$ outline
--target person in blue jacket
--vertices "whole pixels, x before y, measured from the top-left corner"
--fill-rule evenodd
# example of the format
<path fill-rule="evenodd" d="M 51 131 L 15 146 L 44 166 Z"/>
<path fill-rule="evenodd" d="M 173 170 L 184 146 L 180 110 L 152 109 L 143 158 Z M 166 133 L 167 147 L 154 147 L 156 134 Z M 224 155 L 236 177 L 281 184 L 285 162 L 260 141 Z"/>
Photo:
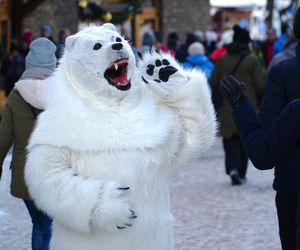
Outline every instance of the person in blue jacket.
<path fill-rule="evenodd" d="M 279 38 L 274 42 L 273 47 L 273 57 L 277 54 L 283 51 L 284 49 L 284 43 L 286 42 L 287 36 L 288 27 L 289 27 L 287 23 L 282 23 L 281 28 L 281 34 Z"/>
<path fill-rule="evenodd" d="M 196 68 L 202 70 L 208 79 L 209 79 L 211 75 L 214 68 L 213 64 L 205 54 L 205 49 L 201 42 L 193 42 L 188 48 L 188 52 L 189 56 L 186 59 L 183 64 L 184 69 L 192 69 Z"/>
<path fill-rule="evenodd" d="M 300 165 L 300 98 L 290 102 L 283 111 L 273 123 L 267 135 L 263 130 L 257 116 L 253 108 L 248 101 L 248 96 L 246 88 L 242 83 L 232 76 L 225 76 L 220 83 L 220 90 L 231 105 L 233 109 L 233 118 L 243 145 L 249 158 L 257 169 L 261 170 L 272 169 L 275 165 L 275 178 L 273 186 L 276 191 L 276 204 L 279 226 L 279 233 L 283 250 L 289 250 L 300 249 L 299 239 L 300 233 L 299 226 L 297 230 L 297 224 L 300 225 L 300 210 L 299 204 Z"/>

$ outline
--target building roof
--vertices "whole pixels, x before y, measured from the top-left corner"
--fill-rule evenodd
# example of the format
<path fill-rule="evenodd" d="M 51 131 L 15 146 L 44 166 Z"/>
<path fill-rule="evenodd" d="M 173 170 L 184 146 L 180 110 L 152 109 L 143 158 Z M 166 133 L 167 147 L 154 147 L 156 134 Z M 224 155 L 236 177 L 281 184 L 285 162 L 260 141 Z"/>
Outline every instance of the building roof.
<path fill-rule="evenodd" d="M 229 7 L 236 8 L 241 8 L 245 7 L 246 8 L 256 6 L 265 6 L 267 2 L 266 0 L 225 0 L 227 1 L 221 0 L 210 0 L 210 5 L 214 7 L 224 7 L 231 8 Z"/>

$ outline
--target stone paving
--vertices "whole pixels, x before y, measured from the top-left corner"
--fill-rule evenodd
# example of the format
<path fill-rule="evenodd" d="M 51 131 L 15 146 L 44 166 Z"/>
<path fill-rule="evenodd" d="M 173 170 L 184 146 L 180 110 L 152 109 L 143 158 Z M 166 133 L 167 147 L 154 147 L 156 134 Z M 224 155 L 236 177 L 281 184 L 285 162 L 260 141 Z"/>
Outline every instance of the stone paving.
<path fill-rule="evenodd" d="M 171 179 L 172 205 L 174 215 L 176 219 L 175 224 L 175 238 L 176 250 L 280 250 L 280 244 L 278 235 L 277 220 L 274 202 L 275 193 L 272 189 L 273 171 L 258 171 L 250 164 L 246 183 L 242 186 L 231 186 L 229 179 L 224 173 L 222 144 L 218 139 L 214 146 L 207 152 L 183 167 L 176 169 Z M 24 205 L 21 200 L 9 196 L 9 156 L 4 163 L 4 170 L 0 185 L 0 250 L 21 250 L 30 249 L 31 222 Z"/>

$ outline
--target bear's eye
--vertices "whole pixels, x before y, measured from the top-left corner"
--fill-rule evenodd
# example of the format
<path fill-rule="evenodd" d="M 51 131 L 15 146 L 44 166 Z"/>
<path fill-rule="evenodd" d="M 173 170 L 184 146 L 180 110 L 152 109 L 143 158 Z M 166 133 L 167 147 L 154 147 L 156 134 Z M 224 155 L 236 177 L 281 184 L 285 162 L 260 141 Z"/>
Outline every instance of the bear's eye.
<path fill-rule="evenodd" d="M 93 48 L 93 50 L 98 50 L 103 46 L 99 43 L 96 43 Z"/>
<path fill-rule="evenodd" d="M 116 40 L 116 42 L 121 42 L 121 38 L 117 37 Z"/>

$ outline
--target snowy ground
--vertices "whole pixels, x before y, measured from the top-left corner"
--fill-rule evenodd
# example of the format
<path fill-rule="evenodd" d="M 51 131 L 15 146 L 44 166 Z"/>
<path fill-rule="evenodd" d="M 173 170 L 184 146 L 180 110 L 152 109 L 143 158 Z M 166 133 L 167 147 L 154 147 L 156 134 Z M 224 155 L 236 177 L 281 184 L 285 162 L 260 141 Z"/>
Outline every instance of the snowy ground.
<path fill-rule="evenodd" d="M 172 201 L 173 211 L 176 219 L 175 228 L 176 250 L 280 250 L 280 244 L 278 235 L 277 220 L 274 202 L 275 193 L 272 189 L 273 171 L 259 171 L 250 166 L 246 183 L 242 186 L 231 186 L 229 179 L 224 173 L 222 145 L 219 139 L 214 147 L 197 159 L 175 172 L 171 179 Z M 30 249 L 30 240 L 31 222 L 24 205 L 21 200 L 9 196 L 9 177 L 10 173 L 8 169 L 9 157 L 5 161 L 4 172 L 0 184 L 0 250 L 21 250 Z"/>

